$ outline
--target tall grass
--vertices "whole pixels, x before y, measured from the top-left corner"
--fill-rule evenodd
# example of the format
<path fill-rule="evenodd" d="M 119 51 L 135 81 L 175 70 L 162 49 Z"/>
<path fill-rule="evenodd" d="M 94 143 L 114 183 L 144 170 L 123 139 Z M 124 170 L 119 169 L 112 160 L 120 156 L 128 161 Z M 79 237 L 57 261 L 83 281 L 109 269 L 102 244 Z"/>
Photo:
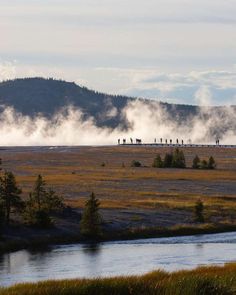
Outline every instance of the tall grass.
<path fill-rule="evenodd" d="M 0 295 L 120 295 L 129 295 L 133 294 L 138 295 L 208 295 L 231 295 L 236 294 L 236 264 L 230 264 L 223 267 L 210 267 L 200 268 L 190 271 L 182 271 L 171 273 L 160 271 L 152 272 L 142 276 L 119 277 L 99 279 L 81 279 L 54 281 L 48 281 L 36 283 L 23 284 L 19 284 L 12 287 L 0 289 Z"/>

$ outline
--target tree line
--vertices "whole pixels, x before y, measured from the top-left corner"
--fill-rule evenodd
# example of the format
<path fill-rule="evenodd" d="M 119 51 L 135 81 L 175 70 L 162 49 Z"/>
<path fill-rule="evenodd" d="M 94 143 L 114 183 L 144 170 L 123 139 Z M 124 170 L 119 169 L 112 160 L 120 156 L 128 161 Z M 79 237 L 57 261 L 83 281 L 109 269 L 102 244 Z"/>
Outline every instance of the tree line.
<path fill-rule="evenodd" d="M 162 159 L 160 154 L 157 154 L 153 161 L 152 167 L 159 168 L 186 168 L 186 163 L 185 156 L 183 152 L 177 148 L 173 151 L 175 152 L 166 153 L 164 157 L 164 159 Z M 216 168 L 216 164 L 215 160 L 211 155 L 208 160 L 208 161 L 204 159 L 202 160 L 201 161 L 198 155 L 196 155 L 193 160 L 191 168 L 196 169 L 214 169 Z"/>

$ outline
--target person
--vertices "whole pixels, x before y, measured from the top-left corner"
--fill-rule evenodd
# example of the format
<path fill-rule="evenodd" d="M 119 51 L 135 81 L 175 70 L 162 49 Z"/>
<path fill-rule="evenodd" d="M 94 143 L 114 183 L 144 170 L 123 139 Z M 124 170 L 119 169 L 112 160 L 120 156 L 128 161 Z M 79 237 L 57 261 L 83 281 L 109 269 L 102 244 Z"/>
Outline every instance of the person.
<path fill-rule="evenodd" d="M 160 138 L 160 141 L 162 145 L 162 138 Z"/>
<path fill-rule="evenodd" d="M 177 138 L 176 141 L 177 145 L 179 142 Z"/>
<path fill-rule="evenodd" d="M 182 140 L 182 146 L 184 143 L 183 138 Z"/>
<path fill-rule="evenodd" d="M 118 145 L 120 145 L 120 139 L 118 139 Z"/>
<path fill-rule="evenodd" d="M 156 137 L 154 140 L 154 143 L 156 143 Z"/>
<path fill-rule="evenodd" d="M 133 140 L 134 139 L 130 138 L 131 144 L 133 144 Z"/>
<path fill-rule="evenodd" d="M 170 139 L 170 144 L 172 144 L 172 139 Z"/>

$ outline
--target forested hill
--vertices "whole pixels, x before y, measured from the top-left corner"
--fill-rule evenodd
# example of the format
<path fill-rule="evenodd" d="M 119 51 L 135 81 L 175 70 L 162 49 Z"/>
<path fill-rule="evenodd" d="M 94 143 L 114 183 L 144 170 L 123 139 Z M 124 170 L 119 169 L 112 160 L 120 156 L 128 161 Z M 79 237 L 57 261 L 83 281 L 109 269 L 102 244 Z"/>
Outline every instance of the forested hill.
<path fill-rule="evenodd" d="M 98 126 L 106 126 L 115 127 L 119 125 L 125 124 L 121 111 L 127 104 L 131 100 L 136 99 L 131 97 L 110 95 L 90 90 L 84 87 L 81 87 L 72 82 L 67 82 L 59 80 L 39 78 L 25 78 L 6 81 L 0 83 L 0 104 L 14 107 L 18 112 L 32 117 L 40 113 L 47 117 L 51 116 L 64 106 L 71 105 L 79 108 L 84 112 L 85 116 L 93 116 Z M 163 103 L 172 116 L 184 121 L 188 116 L 193 115 L 197 112 L 197 106 L 181 105 L 174 105 Z M 115 106 L 117 110 L 115 113 L 113 112 L 112 116 L 107 114 L 111 113 Z M 148 100 L 143 100 L 147 103 L 151 102 Z"/>

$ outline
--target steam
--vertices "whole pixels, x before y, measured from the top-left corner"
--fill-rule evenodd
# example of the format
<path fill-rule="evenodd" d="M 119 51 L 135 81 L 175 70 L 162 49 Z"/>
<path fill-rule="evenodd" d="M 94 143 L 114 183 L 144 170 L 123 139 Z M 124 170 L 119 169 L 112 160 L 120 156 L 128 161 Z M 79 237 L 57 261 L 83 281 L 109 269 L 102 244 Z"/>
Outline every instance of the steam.
<path fill-rule="evenodd" d="M 199 108 L 199 113 L 185 122 L 179 122 L 177 118 L 171 118 L 169 113 L 162 104 L 153 101 L 147 102 L 137 99 L 128 103 L 126 107 L 122 110 L 122 116 L 128 123 L 129 128 L 125 131 L 120 127 L 113 129 L 105 127 L 97 127 L 93 118 L 84 119 L 83 112 L 70 106 L 67 109 L 57 113 L 53 118 L 49 119 L 39 115 L 35 118 L 31 118 L 18 113 L 12 108 L 6 106 L 0 117 L 0 145 L 3 146 L 58 145 L 95 145 L 116 144 L 119 137 L 121 139 L 126 138 L 128 143 L 130 138 L 140 138 L 145 142 L 153 142 L 155 137 L 159 142 L 160 138 L 167 139 L 172 139 L 174 143 L 177 138 L 186 142 L 190 139 L 195 143 L 214 143 L 216 137 L 220 137 L 221 143 L 228 144 L 236 144 L 236 111 L 235 107 L 225 107 L 215 108 L 203 107 Z M 116 111 L 112 107 L 107 109 L 107 117 L 116 115 Z M 205 90 L 202 94 L 206 95 Z"/>

